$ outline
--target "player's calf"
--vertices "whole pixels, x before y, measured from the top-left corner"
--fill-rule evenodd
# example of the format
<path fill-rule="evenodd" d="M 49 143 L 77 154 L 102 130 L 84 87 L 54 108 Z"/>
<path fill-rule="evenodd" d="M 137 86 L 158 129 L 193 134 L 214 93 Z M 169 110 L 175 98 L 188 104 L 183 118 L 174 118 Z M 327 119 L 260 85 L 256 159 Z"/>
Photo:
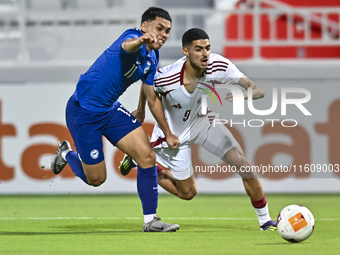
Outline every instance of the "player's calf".
<path fill-rule="evenodd" d="M 83 169 L 87 179 L 87 183 L 92 186 L 96 187 L 99 186 L 106 181 L 106 169 L 105 162 L 103 159 L 103 161 L 97 164 L 91 165 L 87 165 L 89 164 L 82 163 Z"/>
<path fill-rule="evenodd" d="M 197 193 L 197 187 L 195 181 L 195 179 L 192 175 L 190 178 L 183 180 L 176 180 L 177 187 L 179 191 L 179 193 L 178 197 L 185 200 L 190 200 L 194 198 Z"/>

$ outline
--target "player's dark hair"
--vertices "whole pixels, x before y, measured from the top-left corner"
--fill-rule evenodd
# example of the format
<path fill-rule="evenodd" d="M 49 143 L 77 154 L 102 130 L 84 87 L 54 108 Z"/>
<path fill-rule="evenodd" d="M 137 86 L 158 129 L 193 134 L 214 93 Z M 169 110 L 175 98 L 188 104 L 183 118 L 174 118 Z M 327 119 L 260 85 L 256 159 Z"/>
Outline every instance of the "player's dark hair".
<path fill-rule="evenodd" d="M 165 19 L 171 22 L 172 22 L 171 18 L 169 14 L 166 10 L 163 9 L 158 7 L 150 7 L 144 12 L 142 16 L 141 23 L 145 22 L 150 22 L 156 19 L 156 17 L 164 18 Z"/>
<path fill-rule="evenodd" d="M 183 34 L 182 39 L 182 47 L 185 47 L 192 43 L 193 41 L 203 39 L 209 39 L 209 37 L 207 33 L 203 30 L 198 28 L 193 28 L 188 30 Z"/>

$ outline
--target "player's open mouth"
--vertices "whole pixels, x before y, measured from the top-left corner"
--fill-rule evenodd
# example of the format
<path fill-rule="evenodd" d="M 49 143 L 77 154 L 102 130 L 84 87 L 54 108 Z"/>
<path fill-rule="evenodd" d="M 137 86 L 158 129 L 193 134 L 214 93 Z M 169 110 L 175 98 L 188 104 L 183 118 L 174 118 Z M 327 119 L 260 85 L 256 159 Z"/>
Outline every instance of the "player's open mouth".
<path fill-rule="evenodd" d="M 166 42 L 163 40 L 158 40 L 158 42 L 157 40 L 158 44 L 162 45 L 161 46 Z"/>
<path fill-rule="evenodd" d="M 208 59 L 204 59 L 202 60 L 201 61 L 201 62 L 203 66 L 207 66 L 208 64 Z"/>

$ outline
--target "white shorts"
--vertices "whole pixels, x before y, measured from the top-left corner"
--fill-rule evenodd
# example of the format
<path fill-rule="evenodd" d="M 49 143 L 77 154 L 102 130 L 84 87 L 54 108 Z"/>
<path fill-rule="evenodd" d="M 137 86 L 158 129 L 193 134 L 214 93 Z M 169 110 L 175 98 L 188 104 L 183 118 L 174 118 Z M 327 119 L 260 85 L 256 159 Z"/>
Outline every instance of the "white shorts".
<path fill-rule="evenodd" d="M 180 180 L 185 180 L 189 178 L 193 175 L 193 170 L 191 156 L 191 146 L 189 142 L 186 142 L 182 144 L 181 143 L 178 149 L 172 151 L 169 147 L 161 148 L 154 148 L 156 155 L 156 161 L 163 166 L 170 169 L 175 179 Z M 222 159 L 225 154 L 232 148 L 238 145 L 238 143 L 232 135 L 228 128 L 223 125 L 216 125 L 215 127 L 211 126 L 208 131 L 206 139 L 200 139 L 203 138 L 198 136 L 197 143 L 213 154 L 218 157 Z M 196 143 L 194 140 L 193 143 Z"/>
<path fill-rule="evenodd" d="M 168 147 L 162 148 L 154 148 L 156 155 L 156 161 L 163 166 L 170 169 L 175 179 L 180 180 L 185 180 L 189 178 L 193 175 L 193 170 L 191 162 L 191 147 L 189 142 L 186 142 L 182 144 L 181 143 L 178 149 L 172 150 Z"/>
<path fill-rule="evenodd" d="M 225 154 L 231 149 L 239 144 L 235 139 L 228 128 L 224 125 L 216 125 L 215 127 L 211 126 L 208 131 L 207 139 L 201 143 L 202 142 L 195 143 L 202 146 L 204 148 L 216 156 L 222 159 Z"/>

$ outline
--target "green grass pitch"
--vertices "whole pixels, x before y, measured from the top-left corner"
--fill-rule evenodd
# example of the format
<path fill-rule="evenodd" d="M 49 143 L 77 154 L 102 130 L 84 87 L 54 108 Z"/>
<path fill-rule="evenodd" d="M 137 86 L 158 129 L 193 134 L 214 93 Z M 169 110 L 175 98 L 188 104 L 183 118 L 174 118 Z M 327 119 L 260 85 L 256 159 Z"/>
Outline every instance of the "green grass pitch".
<path fill-rule="evenodd" d="M 137 195 L 81 195 L 45 196 L 0 196 L 0 254 L 73 254 L 94 254 L 196 254 L 289 254 L 293 255 L 310 254 L 340 254 L 340 194 L 300 194 L 282 195 L 274 194 L 266 196 L 268 201 L 272 218 L 276 219 L 277 215 L 282 208 L 290 204 L 299 204 L 307 206 L 313 214 L 316 220 L 314 233 L 310 238 L 301 243 L 295 244 L 289 243 L 282 239 L 277 232 L 269 232 L 259 231 L 259 227 L 255 213 L 246 195 L 198 195 L 191 201 L 184 201 L 169 195 L 160 195 L 158 214 L 165 222 L 172 222 L 180 224 L 180 230 L 174 233 L 145 233 L 141 232 L 143 222 L 140 202 Z"/>

